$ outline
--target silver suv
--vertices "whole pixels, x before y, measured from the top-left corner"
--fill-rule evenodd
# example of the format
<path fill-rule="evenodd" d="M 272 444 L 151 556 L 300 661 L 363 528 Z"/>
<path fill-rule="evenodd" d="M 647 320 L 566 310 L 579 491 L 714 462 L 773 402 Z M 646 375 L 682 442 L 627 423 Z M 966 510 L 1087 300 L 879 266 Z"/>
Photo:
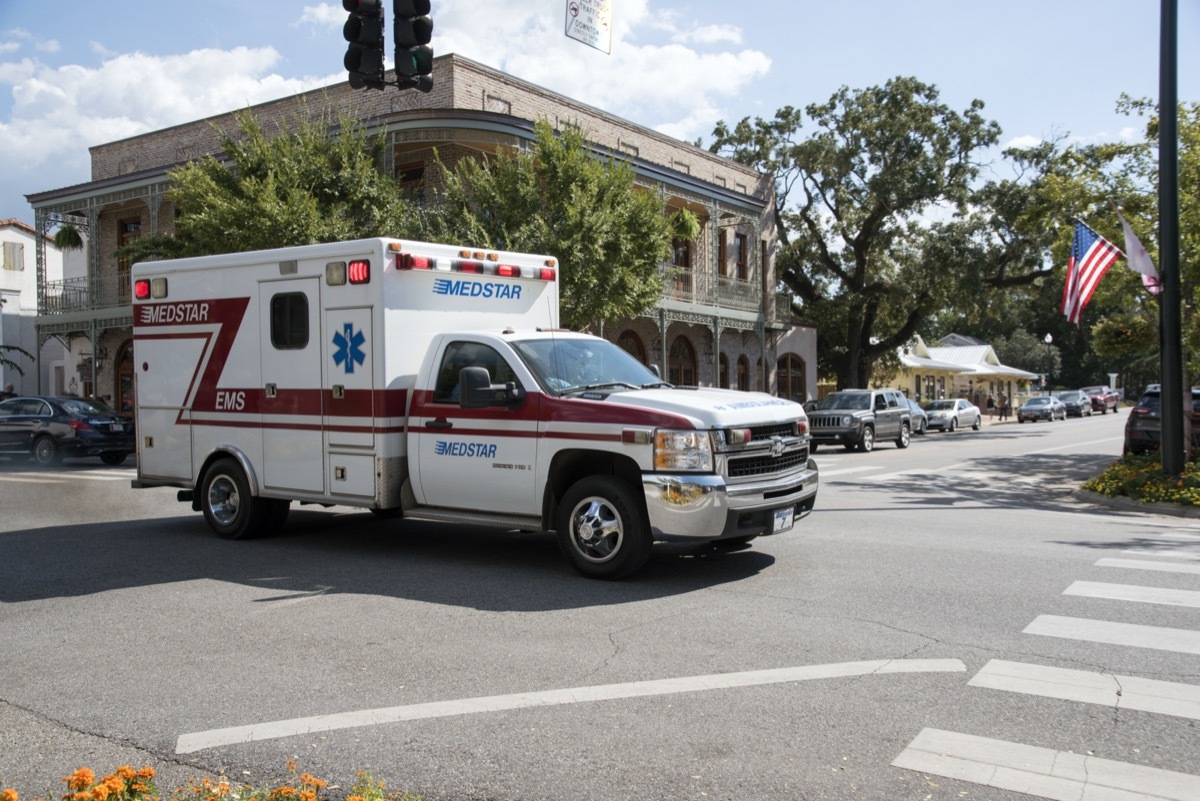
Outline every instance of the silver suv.
<path fill-rule="evenodd" d="M 911 412 L 904 400 L 903 394 L 895 390 L 848 389 L 835 392 L 823 399 L 819 407 L 808 412 L 811 437 L 810 449 L 815 452 L 821 444 L 841 444 L 846 450 L 872 451 L 876 441 L 893 440 L 898 448 L 908 448 L 911 432 Z"/>

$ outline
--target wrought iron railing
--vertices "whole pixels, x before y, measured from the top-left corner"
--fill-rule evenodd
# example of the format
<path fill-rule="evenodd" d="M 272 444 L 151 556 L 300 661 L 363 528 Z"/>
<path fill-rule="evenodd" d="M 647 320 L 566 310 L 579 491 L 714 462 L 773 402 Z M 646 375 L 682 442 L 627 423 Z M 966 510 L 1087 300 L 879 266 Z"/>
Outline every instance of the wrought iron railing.
<path fill-rule="evenodd" d="M 66 314 L 70 313 L 123 307 L 131 305 L 131 290 L 128 274 L 108 274 L 92 278 L 80 277 L 56 281 L 47 281 L 39 314 L 44 315 Z"/>

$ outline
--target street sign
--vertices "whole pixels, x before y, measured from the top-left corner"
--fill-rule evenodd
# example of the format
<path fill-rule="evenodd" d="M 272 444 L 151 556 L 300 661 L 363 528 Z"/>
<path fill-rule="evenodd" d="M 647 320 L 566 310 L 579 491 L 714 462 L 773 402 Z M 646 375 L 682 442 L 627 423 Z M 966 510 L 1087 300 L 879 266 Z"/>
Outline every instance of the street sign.
<path fill-rule="evenodd" d="M 616 0 L 566 0 L 566 18 L 565 35 L 606 53 L 611 53 L 611 28 L 613 4 Z"/>

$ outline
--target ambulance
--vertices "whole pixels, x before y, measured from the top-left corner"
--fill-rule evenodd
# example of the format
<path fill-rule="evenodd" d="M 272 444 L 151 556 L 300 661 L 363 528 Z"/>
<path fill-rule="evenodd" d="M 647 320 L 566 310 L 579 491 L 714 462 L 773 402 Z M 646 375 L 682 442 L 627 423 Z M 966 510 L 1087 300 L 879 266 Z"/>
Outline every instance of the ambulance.
<path fill-rule="evenodd" d="M 220 537 L 236 539 L 271 533 L 284 525 L 291 503 L 361 507 L 381 516 L 555 533 L 563 555 L 583 575 L 607 579 L 627 577 L 645 565 L 655 541 L 738 543 L 790 530 L 813 509 L 819 485 L 801 405 L 763 393 L 676 386 L 608 340 L 559 328 L 559 266 L 552 257 L 377 238 L 136 264 L 131 270 L 138 454 L 135 488 L 174 487 Z"/>

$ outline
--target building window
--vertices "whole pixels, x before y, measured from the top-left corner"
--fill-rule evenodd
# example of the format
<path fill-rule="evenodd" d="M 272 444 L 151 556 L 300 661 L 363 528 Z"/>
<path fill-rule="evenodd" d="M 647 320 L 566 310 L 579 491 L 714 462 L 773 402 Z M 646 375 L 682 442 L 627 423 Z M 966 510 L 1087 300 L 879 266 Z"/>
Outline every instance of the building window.
<path fill-rule="evenodd" d="M 727 273 L 727 231 L 723 230 L 720 233 L 718 247 L 718 275 L 724 277 Z"/>
<path fill-rule="evenodd" d="M 13 271 L 24 271 L 24 244 L 21 242 L 3 242 L 3 269 Z"/>
<path fill-rule="evenodd" d="M 273 346 L 279 350 L 300 350 L 307 346 L 309 338 L 308 301 L 305 293 L 283 293 L 272 296 L 270 306 L 271 340 Z"/>
<path fill-rule="evenodd" d="M 780 397 L 789 399 L 802 404 L 807 398 L 805 379 L 804 361 L 794 354 L 789 353 L 780 358 L 777 366 L 778 374 L 777 378 L 778 390 L 776 394 Z"/>
<path fill-rule="evenodd" d="M 735 233 L 735 254 L 737 270 L 737 278 L 740 280 L 748 280 L 748 240 L 746 235 L 742 233 Z"/>
<path fill-rule="evenodd" d="M 763 366 L 763 361 L 760 356 L 756 361 L 756 380 L 757 382 L 754 389 L 758 391 L 766 391 L 766 387 Z"/>
<path fill-rule="evenodd" d="M 675 290 L 682 292 L 690 292 L 692 287 L 692 277 L 691 273 L 692 263 L 691 241 L 685 239 L 673 238 L 673 257 L 672 264 L 675 269 L 673 280 Z"/>
<path fill-rule="evenodd" d="M 719 388 L 729 388 L 728 363 L 728 357 L 722 352 L 719 356 Z"/>
<path fill-rule="evenodd" d="M 400 166 L 397 170 L 397 179 L 402 193 L 410 200 L 419 204 L 424 201 L 424 165 L 420 163 L 412 163 Z"/>
<path fill-rule="evenodd" d="M 738 357 L 737 366 L 737 389 L 741 391 L 749 391 L 749 364 L 748 357 L 744 354 Z"/>
<path fill-rule="evenodd" d="M 140 236 L 141 228 L 140 217 L 117 220 L 117 248 L 124 247 Z M 122 301 L 127 303 L 131 302 L 131 288 L 130 273 L 131 263 L 128 256 L 121 256 L 117 259 L 119 290 Z"/>
<path fill-rule="evenodd" d="M 617 344 L 644 365 L 647 364 L 646 352 L 643 344 L 639 336 L 631 330 L 626 330 L 618 336 Z"/>
<path fill-rule="evenodd" d="M 696 361 L 695 350 L 686 337 L 680 336 L 675 339 L 670 349 L 669 356 L 670 363 L 668 381 L 678 386 L 696 386 Z"/>

